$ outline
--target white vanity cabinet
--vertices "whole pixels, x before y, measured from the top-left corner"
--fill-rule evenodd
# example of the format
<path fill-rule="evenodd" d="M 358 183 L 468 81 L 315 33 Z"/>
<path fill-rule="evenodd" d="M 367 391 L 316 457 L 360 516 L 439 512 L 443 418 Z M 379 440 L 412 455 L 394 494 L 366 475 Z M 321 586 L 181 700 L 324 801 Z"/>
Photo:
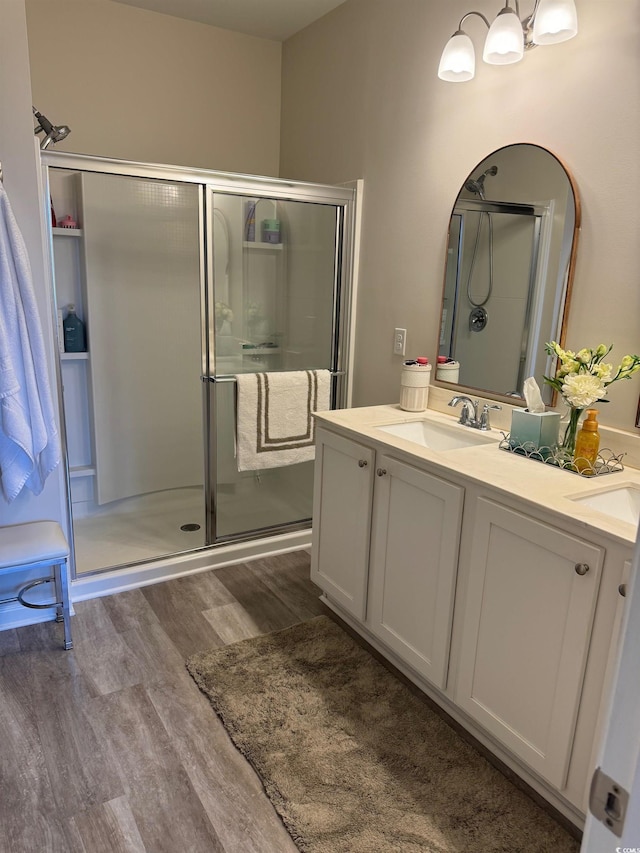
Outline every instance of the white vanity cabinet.
<path fill-rule="evenodd" d="M 314 511 L 311 579 L 349 614 L 362 621 L 366 619 L 366 603 L 375 453 L 371 448 L 317 428 L 314 485 Z"/>
<path fill-rule="evenodd" d="M 446 686 L 464 490 L 432 474 L 320 428 L 317 432 L 311 577 L 337 605 L 366 625 L 370 631 L 422 676 L 441 689 Z"/>
<path fill-rule="evenodd" d="M 590 779 L 596 760 L 606 689 L 614 667 L 617 635 L 625 604 L 624 584 L 629 578 L 632 543 L 593 524 L 592 518 L 552 497 L 562 488 L 568 496 L 584 487 L 581 479 L 505 454 L 490 446 L 445 453 L 410 452 L 407 440 L 381 438 L 375 425 L 399 416 L 393 407 L 371 408 L 364 415 L 380 419 L 359 429 L 354 410 L 323 416 L 318 420 L 313 531 L 312 578 L 323 591 L 325 602 L 482 744 L 578 826 L 584 821 Z M 529 476 L 536 498 L 522 493 L 522 476 Z"/>
<path fill-rule="evenodd" d="M 438 688 L 445 689 L 447 678 L 464 490 L 438 477 L 386 455 L 377 454 L 373 517 L 369 569 L 368 623 L 370 630 L 405 662 Z"/>
<path fill-rule="evenodd" d="M 455 697 L 455 703 L 543 778 L 559 790 L 565 788 L 604 558 L 604 549 L 484 497 L 477 498 L 470 551 Z"/>

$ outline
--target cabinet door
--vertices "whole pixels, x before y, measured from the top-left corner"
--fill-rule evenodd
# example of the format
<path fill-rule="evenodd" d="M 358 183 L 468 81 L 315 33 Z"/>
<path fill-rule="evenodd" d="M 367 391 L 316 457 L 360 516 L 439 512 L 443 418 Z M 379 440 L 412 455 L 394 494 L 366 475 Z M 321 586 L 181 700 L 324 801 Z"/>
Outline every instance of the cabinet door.
<path fill-rule="evenodd" d="M 565 786 L 601 572 L 604 550 L 576 537 L 480 497 L 478 504 L 472 543 L 456 702 L 503 744 L 559 790 Z"/>
<path fill-rule="evenodd" d="M 379 456 L 376 465 L 374 508 L 370 570 L 370 629 L 407 663 L 441 690 L 446 686 L 464 489 L 389 457 Z"/>
<path fill-rule="evenodd" d="M 371 509 L 373 482 L 374 451 L 361 445 L 323 430 L 317 430 L 314 482 L 313 542 L 311 566 L 311 578 L 337 603 L 359 620 L 365 620 L 368 571 Z"/>

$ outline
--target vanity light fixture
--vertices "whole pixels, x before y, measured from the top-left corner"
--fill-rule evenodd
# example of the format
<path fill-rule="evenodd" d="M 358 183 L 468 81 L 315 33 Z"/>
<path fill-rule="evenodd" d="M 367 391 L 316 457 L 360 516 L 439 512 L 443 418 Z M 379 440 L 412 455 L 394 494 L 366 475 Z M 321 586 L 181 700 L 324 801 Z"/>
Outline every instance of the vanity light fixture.
<path fill-rule="evenodd" d="M 577 34 L 577 14 L 574 0 L 536 0 L 532 13 L 521 20 L 519 0 L 515 0 L 515 10 L 510 5 L 510 0 L 506 0 L 505 4 L 491 24 L 481 12 L 470 11 L 461 18 L 458 29 L 449 40 L 443 51 L 438 70 L 438 78 L 451 82 L 464 82 L 473 78 L 475 73 L 475 53 L 472 40 L 462 28 L 467 18 L 474 15 L 482 19 L 488 30 L 483 52 L 483 59 L 486 63 L 496 65 L 512 64 L 521 60 L 525 51 L 540 45 L 553 44 L 568 40 Z"/>

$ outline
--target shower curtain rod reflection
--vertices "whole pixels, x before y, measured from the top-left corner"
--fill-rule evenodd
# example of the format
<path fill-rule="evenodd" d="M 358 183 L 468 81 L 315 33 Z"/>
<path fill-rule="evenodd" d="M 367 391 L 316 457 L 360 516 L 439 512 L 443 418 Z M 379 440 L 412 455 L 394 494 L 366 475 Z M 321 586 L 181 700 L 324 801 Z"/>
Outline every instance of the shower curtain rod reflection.
<path fill-rule="evenodd" d="M 214 383 L 236 382 L 236 375 L 231 375 L 211 376 L 201 376 L 201 380 L 204 382 L 206 381 Z M 346 371 L 329 371 L 330 375 L 334 377 L 346 375 Z M 293 372 L 291 371 L 276 371 L 279 372 Z"/>

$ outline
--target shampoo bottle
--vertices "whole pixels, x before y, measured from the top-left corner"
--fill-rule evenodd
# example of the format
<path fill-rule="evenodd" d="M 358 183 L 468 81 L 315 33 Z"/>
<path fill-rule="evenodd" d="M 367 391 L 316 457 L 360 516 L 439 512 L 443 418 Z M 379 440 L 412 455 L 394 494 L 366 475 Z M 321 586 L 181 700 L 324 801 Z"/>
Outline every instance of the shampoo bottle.
<path fill-rule="evenodd" d="M 596 417 L 599 411 L 595 409 L 587 409 L 586 418 L 578 435 L 576 441 L 574 457 L 574 462 L 576 470 L 582 473 L 594 473 L 595 465 L 599 448 L 600 439 L 598 429 L 598 423 Z"/>
<path fill-rule="evenodd" d="M 76 314 L 74 304 L 69 304 L 67 315 L 63 322 L 64 340 L 64 346 L 65 352 L 76 353 L 86 351 L 86 341 L 85 328 L 84 324 Z"/>

